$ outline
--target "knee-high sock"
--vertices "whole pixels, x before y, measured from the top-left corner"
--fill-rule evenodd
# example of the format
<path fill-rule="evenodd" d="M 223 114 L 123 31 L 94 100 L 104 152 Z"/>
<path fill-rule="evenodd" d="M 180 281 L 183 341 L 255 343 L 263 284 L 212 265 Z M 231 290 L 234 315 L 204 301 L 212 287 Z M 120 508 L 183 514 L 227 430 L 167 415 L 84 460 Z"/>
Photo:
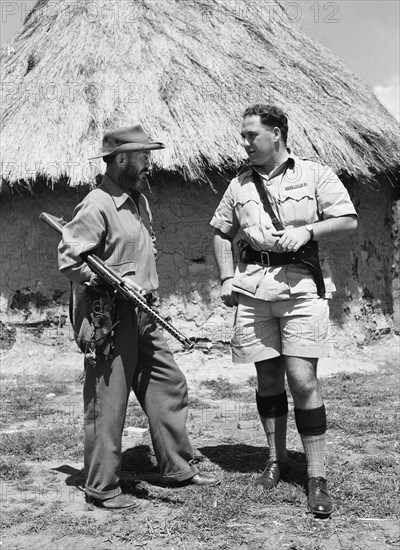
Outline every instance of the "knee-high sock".
<path fill-rule="evenodd" d="M 274 461 L 287 462 L 286 438 L 287 428 L 287 419 L 288 405 L 286 392 L 275 396 L 261 396 L 256 394 L 257 407 L 264 430 L 266 434 L 269 448 L 269 458 Z"/>
<path fill-rule="evenodd" d="M 307 469 L 308 477 L 326 477 L 325 462 L 326 421 L 326 414 L 325 407 L 323 404 L 321 407 L 310 409 L 294 409 L 295 415 L 296 425 L 301 438 L 307 461 Z"/>

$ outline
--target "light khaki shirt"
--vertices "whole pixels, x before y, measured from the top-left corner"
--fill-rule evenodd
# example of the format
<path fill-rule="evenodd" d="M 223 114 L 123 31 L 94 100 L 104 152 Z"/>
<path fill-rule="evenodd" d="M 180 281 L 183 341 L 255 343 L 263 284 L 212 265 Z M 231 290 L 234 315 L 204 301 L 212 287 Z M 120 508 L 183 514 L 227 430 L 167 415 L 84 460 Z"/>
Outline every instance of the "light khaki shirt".
<path fill-rule="evenodd" d="M 357 215 L 345 186 L 330 168 L 309 160 L 300 159 L 289 151 L 289 160 L 285 170 L 272 178 L 260 174 L 272 208 L 284 227 L 298 227 L 325 219 L 349 215 Z M 262 242 L 265 232 L 275 232 L 270 216 L 265 211 L 261 200 L 252 178 L 252 169 L 243 170 L 231 181 L 210 223 L 214 227 L 232 239 L 237 238 L 243 239 L 255 249 L 262 250 L 253 239 Z M 311 274 L 306 267 L 298 264 L 267 267 L 251 264 L 244 264 L 239 261 L 233 281 L 233 290 L 265 301 L 276 301 L 297 298 L 313 298 L 317 296 L 316 287 Z M 336 288 L 333 282 L 328 262 L 322 258 L 321 267 L 324 278 L 326 290 L 325 298 L 329 298 Z"/>
<path fill-rule="evenodd" d="M 141 194 L 139 201 L 139 210 L 131 197 L 126 193 L 109 177 L 105 175 L 99 187 L 91 191 L 75 209 L 73 219 L 63 227 L 63 236 L 58 248 L 59 254 L 59 270 L 71 280 L 81 284 L 88 283 L 93 275 L 91 269 L 80 259 L 80 254 L 84 252 L 92 252 L 104 261 L 121 276 L 131 280 L 147 291 L 153 290 L 158 287 L 158 278 L 155 261 L 154 236 L 152 230 L 152 218 L 147 199 Z"/>

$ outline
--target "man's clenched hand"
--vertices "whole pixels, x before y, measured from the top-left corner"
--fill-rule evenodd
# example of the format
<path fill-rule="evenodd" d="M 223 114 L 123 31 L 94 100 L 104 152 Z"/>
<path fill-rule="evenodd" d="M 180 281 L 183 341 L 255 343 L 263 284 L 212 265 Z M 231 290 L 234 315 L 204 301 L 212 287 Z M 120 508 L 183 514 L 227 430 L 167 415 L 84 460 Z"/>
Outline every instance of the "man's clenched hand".
<path fill-rule="evenodd" d="M 225 305 L 229 307 L 233 307 L 237 305 L 238 303 L 238 298 L 237 293 L 232 290 L 232 284 L 233 278 L 228 279 L 222 283 L 221 288 L 221 298 Z"/>

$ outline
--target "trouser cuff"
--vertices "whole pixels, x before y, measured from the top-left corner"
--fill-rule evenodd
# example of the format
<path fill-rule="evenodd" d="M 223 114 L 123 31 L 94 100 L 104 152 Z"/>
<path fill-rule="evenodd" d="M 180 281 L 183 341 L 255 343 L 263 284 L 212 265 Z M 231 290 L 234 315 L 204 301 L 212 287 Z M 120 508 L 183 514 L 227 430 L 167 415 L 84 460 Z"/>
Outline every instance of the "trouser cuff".
<path fill-rule="evenodd" d="M 177 473 L 169 475 L 161 475 L 161 480 L 167 483 L 173 483 L 185 481 L 191 478 L 199 472 L 197 465 L 189 463 L 188 468 Z"/>
<path fill-rule="evenodd" d="M 117 497 L 122 492 L 120 487 L 119 486 L 116 488 L 111 490 L 105 491 L 98 491 L 89 487 L 85 486 L 85 492 L 87 495 L 92 497 L 98 500 L 106 500 Z"/>

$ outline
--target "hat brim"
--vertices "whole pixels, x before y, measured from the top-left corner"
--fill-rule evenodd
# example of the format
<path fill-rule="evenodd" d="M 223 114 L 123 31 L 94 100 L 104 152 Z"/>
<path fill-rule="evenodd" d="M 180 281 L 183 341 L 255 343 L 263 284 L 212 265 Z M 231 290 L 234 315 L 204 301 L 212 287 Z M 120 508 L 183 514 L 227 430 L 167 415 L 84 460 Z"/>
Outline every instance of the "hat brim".
<path fill-rule="evenodd" d="M 144 143 L 126 143 L 121 145 L 117 147 L 113 150 L 109 152 L 103 153 L 97 156 L 89 158 L 89 160 L 92 160 L 100 158 L 106 159 L 115 156 L 120 153 L 124 152 L 128 152 L 156 150 L 163 149 L 166 147 L 164 143 L 160 142 L 148 142 Z"/>

